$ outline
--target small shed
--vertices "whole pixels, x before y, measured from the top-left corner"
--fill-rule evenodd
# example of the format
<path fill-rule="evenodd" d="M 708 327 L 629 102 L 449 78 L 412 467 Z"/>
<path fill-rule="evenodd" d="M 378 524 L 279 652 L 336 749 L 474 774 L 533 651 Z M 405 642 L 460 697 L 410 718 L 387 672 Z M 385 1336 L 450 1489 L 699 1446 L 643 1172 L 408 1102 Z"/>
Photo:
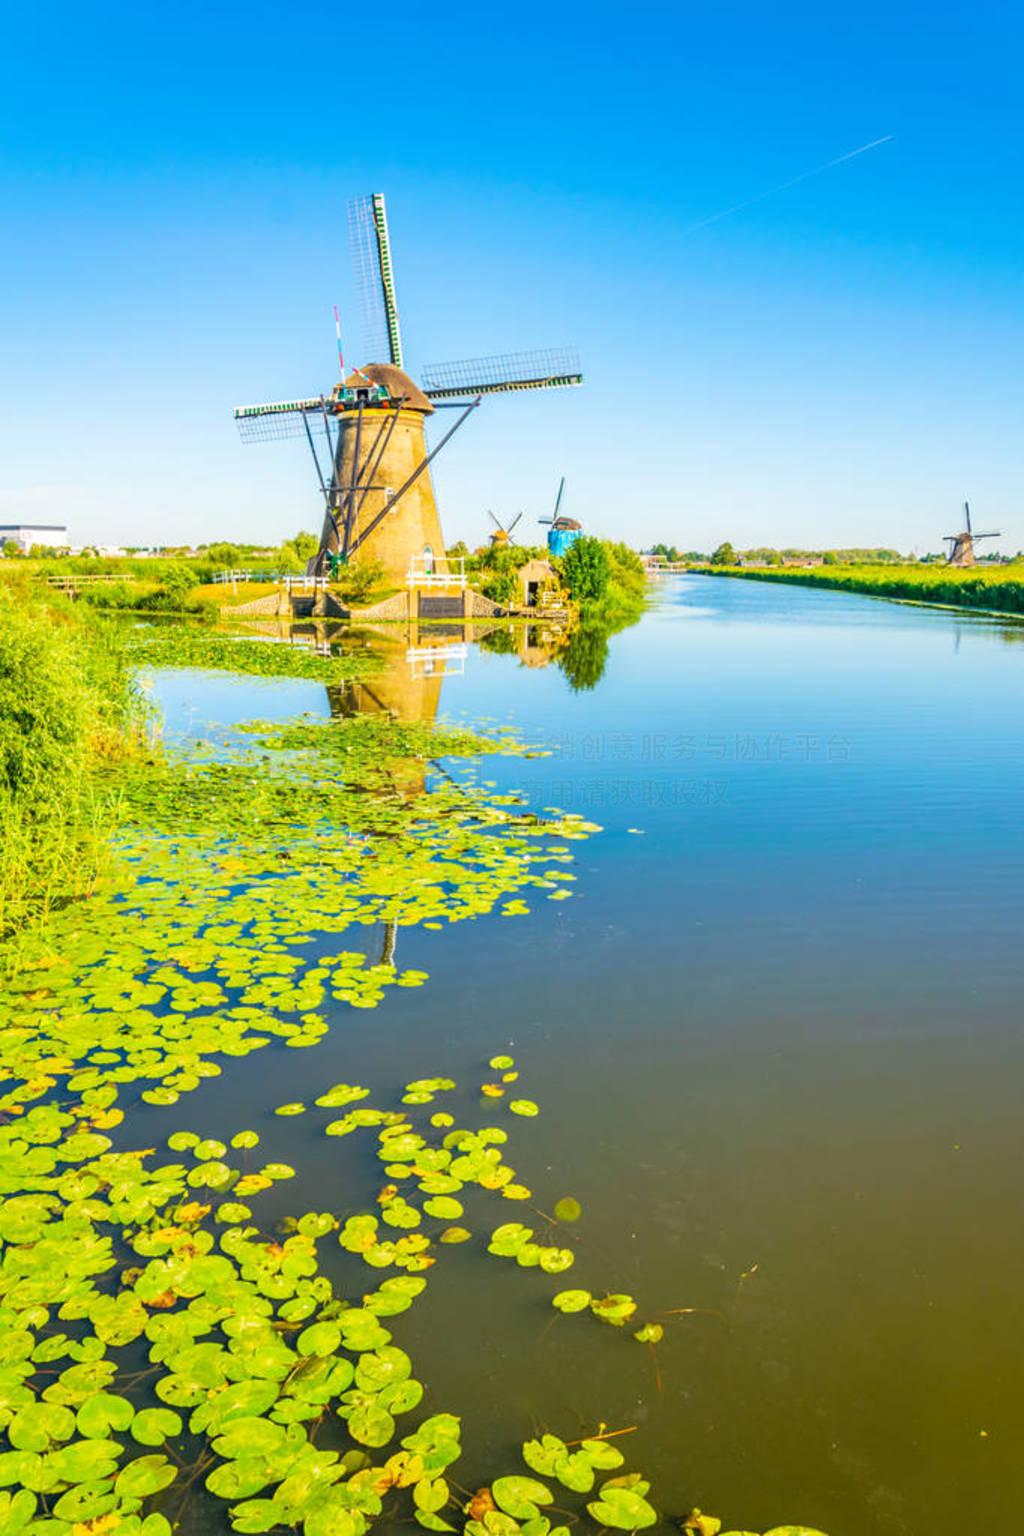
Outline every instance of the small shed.
<path fill-rule="evenodd" d="M 531 559 L 518 570 L 517 575 L 520 591 L 520 606 L 527 608 L 535 608 L 540 604 L 543 593 L 548 590 L 558 590 L 558 579 L 549 561 L 538 559 Z"/>

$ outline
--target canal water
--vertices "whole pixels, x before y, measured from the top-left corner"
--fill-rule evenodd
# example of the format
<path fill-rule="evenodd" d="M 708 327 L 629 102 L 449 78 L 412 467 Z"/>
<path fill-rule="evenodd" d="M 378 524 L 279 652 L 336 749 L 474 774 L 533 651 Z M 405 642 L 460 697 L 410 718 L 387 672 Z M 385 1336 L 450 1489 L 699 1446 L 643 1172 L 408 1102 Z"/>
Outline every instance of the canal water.
<path fill-rule="evenodd" d="M 574 899 L 397 937 L 398 964 L 430 973 L 425 987 L 390 990 L 372 1013 L 329 1005 L 330 1036 L 312 1052 L 279 1050 L 232 1062 L 218 1086 L 218 1117 L 261 1129 L 269 1152 L 299 1168 L 282 1209 L 342 1205 L 332 1144 L 307 1117 L 276 1119 L 266 1110 L 340 1078 L 389 1093 L 399 1081 L 442 1073 L 470 1082 L 493 1051 L 510 1051 L 542 1113 L 516 1129 L 508 1158 L 547 1210 L 564 1194 L 582 1203 L 571 1284 L 631 1293 L 667 1330 L 655 1352 L 585 1318 L 560 1318 L 516 1267 L 453 1251 L 462 1284 L 436 1287 L 395 1328 L 440 1407 L 473 1423 L 459 1480 L 473 1486 L 539 1427 L 573 1439 L 599 1424 L 635 1430 L 617 1443 L 652 1481 L 652 1500 L 675 1515 L 698 1505 L 741 1531 L 797 1521 L 837 1536 L 951 1536 L 959 1529 L 1012 1536 L 1024 1501 L 1024 1236 L 1021 1221 L 1024 1037 L 1021 1026 L 1024 709 L 1024 627 L 1007 621 L 786 586 L 678 576 L 655 587 L 650 611 L 584 668 L 560 666 L 540 644 L 507 653 L 458 644 L 426 660 L 395 646 L 369 707 L 513 725 L 550 755 L 486 759 L 484 776 L 539 808 L 558 805 L 600 824 L 603 832 L 576 844 Z M 318 685 L 164 672 L 155 680 L 170 734 L 204 736 L 211 723 L 328 712 L 339 703 Z"/>

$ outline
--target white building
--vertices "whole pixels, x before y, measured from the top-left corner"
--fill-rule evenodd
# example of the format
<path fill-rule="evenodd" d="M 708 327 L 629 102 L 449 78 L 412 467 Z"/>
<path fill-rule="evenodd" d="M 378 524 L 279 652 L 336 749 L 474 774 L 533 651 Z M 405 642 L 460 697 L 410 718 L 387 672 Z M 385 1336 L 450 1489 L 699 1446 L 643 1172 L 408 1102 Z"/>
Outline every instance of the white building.
<path fill-rule="evenodd" d="M 66 548 L 69 542 L 66 525 L 42 525 L 18 524 L 16 525 L 0 525 L 0 546 L 9 543 L 18 545 L 26 555 L 34 544 L 56 548 Z"/>

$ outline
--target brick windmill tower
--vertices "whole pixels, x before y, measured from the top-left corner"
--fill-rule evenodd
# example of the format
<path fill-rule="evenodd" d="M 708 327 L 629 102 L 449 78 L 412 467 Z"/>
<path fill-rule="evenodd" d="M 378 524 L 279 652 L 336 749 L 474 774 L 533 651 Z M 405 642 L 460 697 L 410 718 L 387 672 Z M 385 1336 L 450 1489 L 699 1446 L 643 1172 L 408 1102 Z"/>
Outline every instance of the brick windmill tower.
<path fill-rule="evenodd" d="M 346 375 L 338 329 L 341 380 L 328 395 L 236 408 L 234 416 L 244 442 L 305 436 L 312 456 L 325 511 L 320 549 L 311 564 L 319 575 L 353 560 L 380 561 L 389 579 L 398 583 L 443 568 L 444 542 L 428 466 L 486 394 L 577 385 L 583 382 L 576 354 L 568 349 L 512 354 L 425 367 L 422 387 L 405 373 L 383 193 L 350 202 L 349 218 L 366 350 L 372 360 Z M 424 429 L 429 416 L 445 408 L 460 412 L 433 447 L 427 445 Z"/>

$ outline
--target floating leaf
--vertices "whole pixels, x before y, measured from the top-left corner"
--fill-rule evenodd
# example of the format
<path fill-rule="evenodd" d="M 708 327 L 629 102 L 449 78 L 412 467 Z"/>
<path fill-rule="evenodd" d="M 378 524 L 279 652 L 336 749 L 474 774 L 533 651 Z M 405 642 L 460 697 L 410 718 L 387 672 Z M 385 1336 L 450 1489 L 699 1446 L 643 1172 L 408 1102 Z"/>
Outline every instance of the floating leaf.
<path fill-rule="evenodd" d="M 721 1520 L 715 1517 L 704 1514 L 696 1507 L 682 1523 L 681 1529 L 692 1533 L 696 1536 L 717 1536 L 721 1529 Z"/>
<path fill-rule="evenodd" d="M 587 1438 L 581 1444 L 580 1450 L 586 1455 L 592 1466 L 599 1470 L 610 1470 L 623 1465 L 624 1458 L 618 1448 L 599 1438 Z"/>
<path fill-rule="evenodd" d="M 664 1329 L 662 1325 L 654 1323 L 645 1325 L 635 1331 L 633 1337 L 641 1342 L 652 1344 L 660 1342 L 664 1335 Z"/>
<path fill-rule="evenodd" d="M 361 1444 L 373 1447 L 381 1447 L 391 1440 L 395 1431 L 394 1419 L 388 1411 L 374 1403 L 355 1407 L 348 1418 L 348 1429 L 352 1437 Z"/>
<path fill-rule="evenodd" d="M 167 1438 L 180 1435 L 182 1428 L 182 1421 L 178 1414 L 167 1408 L 148 1408 L 137 1411 L 130 1425 L 132 1437 L 141 1444 L 156 1446 L 162 1444 Z"/>
<path fill-rule="evenodd" d="M 488 1247 L 488 1251 L 499 1256 L 516 1257 L 533 1236 L 533 1230 L 518 1223 L 506 1223 L 493 1230 Z"/>
<path fill-rule="evenodd" d="M 565 1313 L 573 1313 L 583 1311 L 591 1305 L 592 1301 L 591 1293 L 580 1288 L 561 1291 L 552 1298 L 552 1304 L 559 1310 Z"/>
<path fill-rule="evenodd" d="M 546 1273 L 562 1273 L 575 1263 L 575 1256 L 570 1249 L 545 1248 L 541 1252 L 539 1260 L 540 1266 Z"/>
<path fill-rule="evenodd" d="M 537 1506 L 552 1503 L 552 1495 L 546 1485 L 534 1479 L 522 1476 L 510 1476 L 497 1479 L 491 1484 L 491 1491 L 496 1504 L 506 1513 L 517 1519 L 530 1519 L 538 1513 Z"/>
<path fill-rule="evenodd" d="M 79 1432 L 89 1438 L 99 1439 L 114 1431 L 123 1431 L 131 1424 L 135 1411 L 133 1405 L 124 1397 L 104 1392 L 99 1392 L 87 1398 L 78 1410 L 77 1421 Z"/>
<path fill-rule="evenodd" d="M 516 1099 L 509 1102 L 508 1108 L 513 1113 L 519 1116 L 526 1117 L 531 1117 L 536 1116 L 539 1112 L 538 1106 L 533 1101 L 525 1099 Z"/>
<path fill-rule="evenodd" d="M 425 1201 L 423 1208 L 427 1214 L 438 1219 L 450 1220 L 463 1216 L 464 1208 L 459 1201 L 451 1197 L 438 1195 Z"/>
<path fill-rule="evenodd" d="M 415 1484 L 413 1494 L 414 1503 L 417 1509 L 425 1513 L 435 1513 L 444 1507 L 449 1499 L 449 1490 L 446 1481 L 442 1478 L 430 1479 L 421 1477 Z"/>
<path fill-rule="evenodd" d="M 158 1455 L 147 1455 L 130 1462 L 118 1475 L 115 1485 L 116 1495 L 122 1499 L 144 1499 L 166 1487 L 176 1478 L 176 1468 L 165 1457 Z"/>
<path fill-rule="evenodd" d="M 342 1334 L 341 1329 L 337 1323 L 328 1321 L 314 1324 L 304 1330 L 298 1337 L 296 1348 L 301 1355 L 312 1356 L 324 1356 L 334 1354 L 340 1345 Z"/>
<path fill-rule="evenodd" d="M 579 1201 L 570 1196 L 564 1196 L 554 1205 L 554 1215 L 557 1220 L 564 1223 L 573 1223 L 580 1219 L 582 1211 Z"/>
<path fill-rule="evenodd" d="M 657 1523 L 657 1513 L 641 1496 L 629 1489 L 604 1484 L 599 1499 L 587 1504 L 588 1511 L 599 1524 L 627 1531 L 642 1529 Z"/>
<path fill-rule="evenodd" d="M 614 1326 L 622 1326 L 636 1310 L 636 1301 L 629 1295 L 622 1292 L 591 1299 L 591 1311 L 601 1320 Z"/>

